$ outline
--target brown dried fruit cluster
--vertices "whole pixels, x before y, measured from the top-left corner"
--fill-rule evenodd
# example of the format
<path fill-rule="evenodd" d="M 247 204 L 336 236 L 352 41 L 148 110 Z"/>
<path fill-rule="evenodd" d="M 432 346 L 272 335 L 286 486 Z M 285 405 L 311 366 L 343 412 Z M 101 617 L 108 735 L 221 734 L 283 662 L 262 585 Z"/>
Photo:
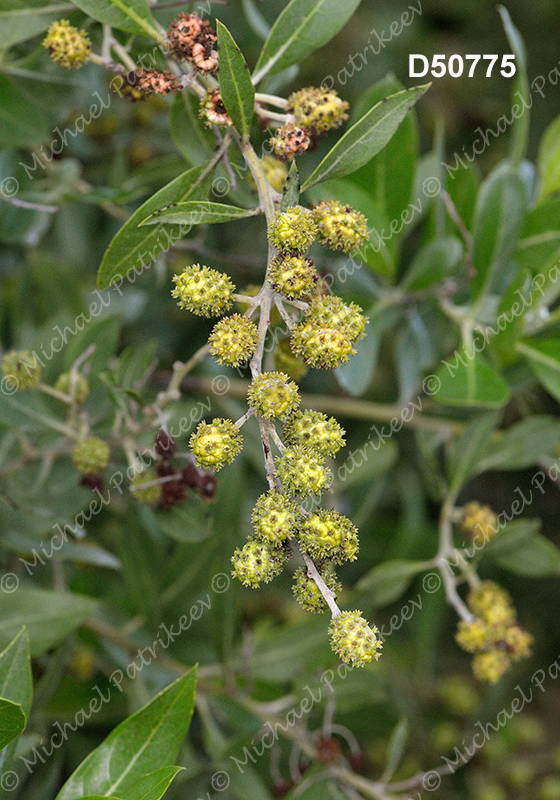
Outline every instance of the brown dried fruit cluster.
<path fill-rule="evenodd" d="M 216 73 L 218 66 L 218 56 L 216 48 L 217 36 L 208 20 L 202 19 L 195 13 L 189 14 L 182 13 L 169 25 L 168 38 L 170 48 L 178 58 L 187 60 L 200 71 L 207 73 Z"/>
<path fill-rule="evenodd" d="M 182 86 L 179 80 L 170 71 L 166 70 L 159 72 L 153 68 L 147 69 L 140 68 L 137 72 L 136 79 L 136 86 L 144 95 L 155 94 L 166 95 L 172 92 L 175 94 L 181 90 Z"/>

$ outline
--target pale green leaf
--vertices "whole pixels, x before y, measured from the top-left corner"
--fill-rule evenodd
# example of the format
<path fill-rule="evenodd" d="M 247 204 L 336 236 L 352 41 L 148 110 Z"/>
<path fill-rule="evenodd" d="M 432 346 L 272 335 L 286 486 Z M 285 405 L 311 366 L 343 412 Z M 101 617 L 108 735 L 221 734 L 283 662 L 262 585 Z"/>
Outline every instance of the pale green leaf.
<path fill-rule="evenodd" d="M 59 8 L 53 0 L 10 0 L 0 5 L 0 49 L 4 50 L 13 45 L 34 37 L 47 29 L 51 22 L 60 18 L 60 12 Z"/>
<path fill-rule="evenodd" d="M 497 470 L 521 470 L 536 464 L 542 456 L 552 451 L 560 439 L 560 420 L 551 416 L 537 415 L 513 425 L 505 431 L 499 433 L 499 441 L 491 446 L 489 452 L 478 465 L 478 471 Z"/>
<path fill-rule="evenodd" d="M 98 21 L 109 25 L 117 29 L 133 33 L 147 35 L 155 39 L 161 38 L 157 30 L 156 24 L 151 14 L 146 0 L 75 0 L 75 5 Z"/>
<path fill-rule="evenodd" d="M 479 464 L 484 457 L 489 447 L 491 434 L 498 422 L 499 412 L 496 411 L 480 415 L 469 423 L 460 437 L 455 441 L 449 462 L 449 476 L 452 492 L 458 492 L 463 485 L 468 481 L 470 477 L 478 471 Z"/>
<path fill-rule="evenodd" d="M 357 586 L 358 590 L 367 592 L 374 607 L 379 608 L 389 605 L 399 599 L 407 590 L 415 575 L 426 570 L 427 566 L 425 562 L 419 561 L 391 560 L 393 561 L 386 561 L 367 572 L 360 580 Z"/>
<path fill-rule="evenodd" d="M 23 94 L 21 88 L 4 75 L 0 75 L 0 147 L 24 147 L 38 144 L 45 140 L 48 132 L 48 122 L 45 114 L 42 109 Z"/>
<path fill-rule="evenodd" d="M 10 594 L 0 593 L 0 645 L 8 644 L 24 625 L 29 635 L 31 655 L 36 655 L 49 649 L 60 641 L 91 615 L 97 606 L 97 602 L 81 595 L 37 589 L 20 588 Z M 60 534 L 56 535 L 60 544 Z"/>
<path fill-rule="evenodd" d="M 519 95 L 525 100 L 522 113 L 513 115 L 512 132 L 510 143 L 511 158 L 513 163 L 517 165 L 525 158 L 528 143 L 530 122 L 530 114 L 529 109 L 532 103 L 527 72 L 527 66 L 526 51 L 523 39 L 519 31 L 512 22 L 509 12 L 504 6 L 498 5 L 497 9 L 501 16 L 504 29 L 512 52 L 515 56 L 516 71 L 512 91 L 512 105 L 519 104 Z"/>
<path fill-rule="evenodd" d="M 228 30 L 221 22 L 217 20 L 217 25 L 219 56 L 219 78 L 220 94 L 229 115 L 239 133 L 248 136 L 250 127 L 254 112 L 254 98 L 255 92 L 246 62 L 238 46 Z"/>
<path fill-rule="evenodd" d="M 209 223 L 220 223 L 233 221 L 256 215 L 261 211 L 257 209 L 244 209 L 229 205 L 207 201 L 187 201 L 173 204 L 172 210 L 165 208 L 154 212 L 140 223 L 140 227 L 148 225 L 167 224 L 172 224 L 190 226 Z"/>
<path fill-rule="evenodd" d="M 347 22 L 360 4 L 361 0 L 345 0 L 344 4 L 336 0 L 290 0 L 275 22 L 264 45 L 255 68 L 253 79 L 256 85 L 266 74 L 273 74 L 302 61 L 316 49 L 330 41 Z"/>
<path fill-rule="evenodd" d="M 165 793 L 176 775 L 185 768 L 177 766 L 167 766 L 148 774 L 144 775 L 128 790 L 122 792 L 122 800 L 159 800 Z"/>
<path fill-rule="evenodd" d="M 516 347 L 517 351 L 525 356 L 538 380 L 555 399 L 560 400 L 560 341 L 556 339 L 542 339 L 529 341 L 519 342 Z"/>
<path fill-rule="evenodd" d="M 385 98 L 374 106 L 342 136 L 302 186 L 303 191 L 323 180 L 343 177 L 359 169 L 378 153 L 389 141 L 410 109 L 429 88 L 429 84 L 408 89 Z"/>
<path fill-rule="evenodd" d="M 280 211 L 284 212 L 290 207 L 296 206 L 299 202 L 300 188 L 301 186 L 299 172 L 295 161 L 292 162 L 284 187 L 281 204 Z"/>
<path fill-rule="evenodd" d="M 128 800 L 131 791 L 138 791 L 139 781 L 149 775 L 155 764 L 161 768 L 170 766 L 175 759 L 189 726 L 194 706 L 196 669 L 193 669 L 155 696 L 148 704 L 118 725 L 112 732 L 76 769 L 57 795 L 56 800 L 74 800 L 89 793 L 120 797 Z"/>
<path fill-rule="evenodd" d="M 495 559 L 499 566 L 513 573 L 535 578 L 548 577 L 560 575 L 560 550 L 549 540 L 541 534 L 535 533 L 507 551 L 500 553 Z"/>
<path fill-rule="evenodd" d="M 560 115 L 548 126 L 541 140 L 537 160 L 538 171 L 540 176 L 541 182 L 540 201 L 560 189 Z"/>

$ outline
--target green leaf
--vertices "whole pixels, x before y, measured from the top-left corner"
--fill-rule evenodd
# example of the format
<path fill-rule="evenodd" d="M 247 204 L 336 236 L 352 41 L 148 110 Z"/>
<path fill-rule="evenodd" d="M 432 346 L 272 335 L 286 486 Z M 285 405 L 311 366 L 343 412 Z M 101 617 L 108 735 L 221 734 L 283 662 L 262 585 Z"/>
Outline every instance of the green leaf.
<path fill-rule="evenodd" d="M 169 211 L 165 209 L 156 211 L 139 223 L 140 226 L 159 224 L 179 224 L 189 226 L 210 223 L 222 223 L 250 217 L 260 213 L 260 209 L 244 209 L 229 205 L 207 201 L 190 201 L 173 204 L 173 210 Z"/>
<path fill-rule="evenodd" d="M 2 749 L 21 734 L 25 728 L 26 722 L 26 717 L 20 705 L 4 698 L 0 697 L 0 750 Z"/>
<path fill-rule="evenodd" d="M 429 87 L 429 84 L 399 92 L 386 98 L 378 103 L 342 136 L 302 186 L 304 190 L 323 180 L 343 177 L 359 169 L 378 153 L 390 140 L 408 112 Z"/>
<path fill-rule="evenodd" d="M 390 221 L 399 219 L 411 201 L 418 151 L 418 133 L 415 113 L 407 114 L 398 129 L 384 148 L 373 158 L 352 175 L 352 180 L 368 192 Z M 390 74 L 370 88 L 361 96 L 353 107 L 349 124 L 352 125 L 377 103 L 392 94 L 404 90 L 404 86 Z M 406 232 L 407 226 L 403 225 L 396 237 Z"/>
<path fill-rule="evenodd" d="M 449 478 L 451 486 L 451 492 L 458 492 L 462 486 L 466 484 L 470 477 L 477 472 L 477 468 L 480 462 L 484 458 L 489 446 L 490 436 L 498 422 L 499 412 L 492 412 L 478 416 L 468 424 L 460 437 L 455 441 L 449 462 Z"/>
<path fill-rule="evenodd" d="M 88 367 L 90 380 L 94 379 L 101 371 L 107 368 L 107 364 L 110 358 L 115 355 L 118 346 L 121 326 L 118 317 L 107 317 L 93 320 L 87 313 L 77 317 L 72 327 L 63 329 L 63 339 L 67 342 L 64 354 L 64 367 L 68 371 L 74 362 L 90 345 L 94 345 L 95 349 L 86 362 Z M 74 330 L 78 330 L 75 335 L 71 335 Z"/>
<path fill-rule="evenodd" d="M 555 339 L 540 339 L 538 340 L 526 340 L 517 344 L 516 349 L 528 359 L 531 368 L 540 382 L 553 397 L 560 401 L 560 341 Z"/>
<path fill-rule="evenodd" d="M 300 190 L 301 186 L 299 172 L 295 161 L 293 160 L 284 186 L 280 210 L 281 212 L 285 212 L 289 207 L 296 206 L 299 201 Z"/>
<path fill-rule="evenodd" d="M 25 715 L 29 715 L 31 707 L 33 690 L 30 662 L 29 637 L 24 626 L 0 655 L 0 696 L 20 705 Z"/>
<path fill-rule="evenodd" d="M 447 236 L 429 243 L 420 249 L 413 260 L 401 283 L 402 288 L 407 291 L 422 291 L 450 276 L 458 266 L 463 256 L 463 247 L 461 242 L 457 237 Z"/>
<path fill-rule="evenodd" d="M 175 766 L 167 766 L 142 776 L 129 790 L 121 791 L 122 800 L 160 800 L 175 777 L 185 767 Z"/>
<path fill-rule="evenodd" d="M 271 27 L 262 15 L 256 6 L 253 0 L 242 0 L 243 11 L 247 22 L 256 35 L 264 41 L 270 33 Z"/>
<path fill-rule="evenodd" d="M 29 634 L 31 655 L 37 655 L 49 649 L 59 642 L 91 615 L 97 606 L 97 602 L 82 595 L 37 589 L 19 588 L 11 594 L 0 593 L 0 645 L 7 643 L 25 626 Z"/>
<path fill-rule="evenodd" d="M 107 798 L 107 796 L 101 795 L 88 795 L 80 798 L 76 798 L 76 800 L 126 800 L 123 798 L 119 798 L 113 797 Z"/>
<path fill-rule="evenodd" d="M 198 116 L 199 106 L 199 99 L 194 93 L 180 92 L 174 99 L 171 107 L 169 120 L 171 136 L 181 156 L 193 167 L 197 167 L 207 162 L 212 155 L 213 145 L 212 133 L 204 126 Z"/>
<path fill-rule="evenodd" d="M 539 202 L 543 199 L 560 189 L 560 115 L 546 128 L 540 143 L 537 159 L 537 165 L 541 183 Z"/>
<path fill-rule="evenodd" d="M 473 263 L 476 273 L 471 283 L 473 297 L 480 298 L 493 288 L 494 280 L 502 277 L 506 271 L 516 246 L 523 224 L 525 209 L 527 205 L 526 189 L 518 172 L 506 162 L 502 162 L 485 180 L 480 190 L 475 215 L 473 235 Z"/>
<path fill-rule="evenodd" d="M 377 367 L 378 358 L 383 334 L 391 327 L 400 314 L 399 309 L 375 310 L 369 319 L 369 323 L 366 328 L 366 336 L 355 345 L 356 354 L 350 358 L 348 362 L 335 370 L 335 374 L 338 382 L 348 393 L 354 396 L 360 396 L 364 394 L 371 384 Z"/>
<path fill-rule="evenodd" d="M 500 408 L 508 402 L 510 395 L 509 387 L 502 377 L 480 354 L 455 351 L 449 362 L 455 359 L 453 363 L 445 363 L 437 370 L 434 379 L 437 390 L 432 392 L 432 396 L 437 402 L 454 406 L 486 408 Z"/>
<path fill-rule="evenodd" d="M 525 99 L 525 105 L 521 114 L 513 115 L 512 132 L 510 140 L 511 160 L 516 166 L 522 161 L 526 154 L 529 134 L 530 118 L 529 108 L 532 103 L 527 73 L 527 63 L 525 46 L 520 33 L 513 24 L 508 11 L 504 6 L 498 5 L 497 8 L 501 16 L 504 29 L 512 51 L 516 57 L 515 61 L 517 69 L 512 91 L 512 100 L 515 101 L 518 94 Z"/>
<path fill-rule="evenodd" d="M 253 76 L 253 81 L 256 85 L 267 74 L 273 74 L 302 61 L 316 49 L 330 41 L 345 25 L 359 5 L 362 0 L 346 0 L 343 4 L 336 0 L 291 0 L 279 16 L 273 26 L 260 54 Z"/>
<path fill-rule="evenodd" d="M 51 22 L 60 18 L 60 11 L 55 3 L 48 0 L 8 0 L 3 8 L 0 8 L 0 49 L 4 50 L 13 45 L 31 38 L 44 31 L 48 28 Z"/>
<path fill-rule="evenodd" d="M 535 578 L 540 577 L 550 577 L 560 574 L 560 550 L 549 540 L 537 532 L 525 540 L 517 543 L 509 552 L 502 552 L 495 559 L 496 563 L 502 568 L 517 574 Z"/>
<path fill-rule="evenodd" d="M 131 791 L 137 791 L 139 782 L 152 772 L 154 766 L 169 767 L 175 759 L 189 726 L 194 707 L 196 667 L 177 680 L 153 698 L 148 704 L 118 725 L 106 739 L 77 768 L 56 796 L 56 800 L 73 800 L 88 793 L 119 796 L 127 800 Z M 141 795 L 136 794 L 134 800 L 138 800 Z"/>
<path fill-rule="evenodd" d="M 148 6 L 146 0 L 75 0 L 75 5 L 95 19 L 118 29 L 132 33 L 147 35 L 157 40 L 162 38 L 158 32 L 155 23 Z"/>
<path fill-rule="evenodd" d="M 183 202 L 194 196 L 201 200 L 207 195 L 207 186 L 200 180 L 204 169 L 202 165 L 186 171 L 157 192 L 136 210 L 113 238 L 104 256 L 98 272 L 97 282 L 100 289 L 108 288 L 114 280 L 122 280 L 133 268 L 140 272 L 160 253 L 173 244 L 174 240 L 165 233 L 161 224 L 152 228 L 138 228 L 140 222 L 157 210 L 177 202 Z"/>
<path fill-rule="evenodd" d="M 536 464 L 543 455 L 552 451 L 560 439 L 560 420 L 551 416 L 537 415 L 513 425 L 500 435 L 499 443 L 491 446 L 489 452 L 478 465 L 478 471 L 497 470 L 521 470 Z"/>
<path fill-rule="evenodd" d="M 389 783 L 397 769 L 401 761 L 404 754 L 409 735 L 409 727 L 407 719 L 403 718 L 396 726 L 393 731 L 390 738 L 387 750 L 387 765 L 384 771 L 382 779 L 383 783 Z"/>
<path fill-rule="evenodd" d="M 551 266 L 557 263 L 560 256 L 560 196 L 555 195 L 546 199 L 527 212 L 522 235 L 514 255 L 516 262 L 534 273 L 546 272 L 543 266 L 550 258 Z"/>
<path fill-rule="evenodd" d="M 25 147 L 39 144 L 46 139 L 48 132 L 48 120 L 42 109 L 26 97 L 19 86 L 4 75 L 0 75 L 0 147 Z"/>
<path fill-rule="evenodd" d="M 414 576 L 419 573 L 426 570 L 428 565 L 424 562 L 418 561 L 392 560 L 383 563 L 375 567 L 360 579 L 357 586 L 358 590 L 370 592 L 371 601 L 375 607 L 380 608 L 391 604 L 401 597 L 408 588 Z"/>
<path fill-rule="evenodd" d="M 248 66 L 237 44 L 226 27 L 218 19 L 217 26 L 219 57 L 219 78 L 220 94 L 227 111 L 239 133 L 247 137 L 249 133 L 251 123 L 254 113 L 254 102 L 255 90 L 251 80 Z"/>

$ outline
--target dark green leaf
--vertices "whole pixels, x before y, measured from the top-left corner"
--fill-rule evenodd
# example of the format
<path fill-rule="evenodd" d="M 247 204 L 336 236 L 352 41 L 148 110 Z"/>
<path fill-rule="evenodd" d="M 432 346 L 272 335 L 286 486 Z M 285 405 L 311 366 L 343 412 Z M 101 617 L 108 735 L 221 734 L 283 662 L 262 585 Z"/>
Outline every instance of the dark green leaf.
<path fill-rule="evenodd" d="M 120 792 L 122 796 L 122 800 L 159 800 L 163 796 L 176 775 L 185 768 L 174 766 L 168 766 L 142 776 L 139 780 L 128 789 Z"/>
<path fill-rule="evenodd" d="M 500 374 L 480 355 L 474 352 L 466 354 L 462 352 L 456 351 L 437 371 L 433 377 L 435 382 L 434 387 L 438 389 L 430 394 L 437 402 L 455 406 L 487 408 L 498 408 L 506 404 L 510 396 L 509 387 Z"/>
<path fill-rule="evenodd" d="M 21 734 L 25 728 L 26 722 L 26 717 L 20 705 L 4 698 L 0 697 L 0 750 L 2 749 Z"/>
<path fill-rule="evenodd" d="M 520 33 L 513 23 L 507 9 L 503 5 L 496 6 L 502 18 L 502 23 L 512 51 L 515 56 L 515 62 L 517 69 L 512 91 L 512 99 L 517 102 L 518 93 L 525 100 L 522 113 L 512 114 L 513 119 L 510 149 L 512 162 L 516 165 L 520 163 L 525 156 L 528 142 L 530 117 L 529 108 L 532 103 L 527 73 L 527 63 L 525 46 Z"/>
<path fill-rule="evenodd" d="M 519 173 L 506 162 L 502 162 L 487 178 L 481 188 L 476 209 L 473 236 L 474 243 L 473 261 L 476 274 L 471 283 L 473 296 L 479 299 L 491 289 L 495 280 L 501 278 L 507 269 L 521 231 L 527 202 L 526 190 Z"/>
<path fill-rule="evenodd" d="M 43 652 L 59 642 L 93 613 L 97 605 L 96 601 L 81 595 L 38 589 L 19 588 L 11 594 L 0 593 L 0 645 L 7 644 L 24 625 L 29 633 L 31 655 L 36 655 Z"/>
<path fill-rule="evenodd" d="M 478 465 L 478 471 L 497 470 L 521 470 L 536 464 L 543 455 L 552 451 L 560 439 L 560 421 L 554 417 L 542 415 L 529 418 L 513 425 L 500 435 L 500 441 L 491 447 L 487 455 Z"/>
<path fill-rule="evenodd" d="M 553 397 L 560 401 L 560 341 L 555 339 L 541 339 L 539 340 L 526 340 L 517 344 L 517 350 L 527 358 L 532 369 L 539 381 Z"/>
<path fill-rule="evenodd" d="M 246 62 L 239 48 L 227 28 L 218 19 L 217 24 L 219 55 L 219 83 L 221 96 L 227 111 L 239 133 L 248 136 L 254 112 L 254 98 L 255 92 Z"/>
<path fill-rule="evenodd" d="M 365 164 L 387 144 L 408 112 L 430 86 L 424 85 L 396 93 L 379 102 L 342 136 L 302 186 L 302 191 L 321 181 L 343 177 L 354 172 Z"/>
<path fill-rule="evenodd" d="M 297 205 L 299 201 L 300 189 L 300 178 L 298 169 L 295 161 L 293 161 L 290 168 L 284 187 L 280 210 L 283 212 L 287 210 L 287 208 Z"/>
<path fill-rule="evenodd" d="M 479 416 L 470 422 L 466 427 L 462 435 L 455 441 L 449 464 L 449 478 L 452 492 L 458 492 L 461 488 L 477 470 L 479 464 L 488 450 L 491 434 L 498 422 L 499 412 L 491 412 Z"/>
<path fill-rule="evenodd" d="M 229 205 L 207 201 L 190 201 L 173 204 L 172 210 L 163 209 L 154 212 L 138 224 L 141 226 L 162 224 L 178 224 L 188 226 L 210 223 L 221 223 L 241 219 L 258 214 L 260 209 L 244 209 Z"/>
<path fill-rule="evenodd" d="M 139 224 L 150 215 L 160 209 L 176 202 L 183 202 L 192 196 L 202 200 L 207 195 L 207 185 L 200 180 L 204 167 L 200 166 L 186 171 L 156 193 L 134 212 L 129 219 L 113 238 L 104 256 L 98 272 L 97 282 L 100 289 L 108 288 L 113 281 L 121 280 L 133 269 L 140 272 L 161 252 L 170 248 L 177 239 L 164 232 L 162 225 L 140 228 Z M 186 231 L 181 233 L 181 237 L 185 235 Z"/>
<path fill-rule="evenodd" d="M 25 715 L 29 715 L 31 707 L 33 688 L 30 662 L 29 639 L 26 629 L 23 627 L 17 635 L 0 655 L 0 696 L 20 705 Z"/>
<path fill-rule="evenodd" d="M 137 792 L 139 782 L 153 771 L 154 764 L 161 768 L 170 766 L 175 759 L 188 728 L 194 707 L 196 669 L 193 669 L 158 694 L 144 707 L 118 725 L 112 732 L 78 767 L 59 792 L 55 800 L 73 800 L 88 793 L 100 793 L 104 796 L 120 796 L 124 800 L 133 789 Z"/>
<path fill-rule="evenodd" d="M 290 0 L 274 24 L 260 54 L 254 73 L 254 83 L 258 83 L 267 74 L 273 74 L 301 61 L 315 50 L 330 41 L 346 23 L 360 4 L 361 0 L 347 0 L 342 4 L 337 0 Z"/>
<path fill-rule="evenodd" d="M 95 19 L 118 29 L 133 33 L 147 35 L 157 40 L 161 37 L 158 32 L 148 6 L 146 0 L 75 0 L 75 5 Z"/>
<path fill-rule="evenodd" d="M 415 113 L 406 115 L 396 132 L 384 148 L 373 158 L 352 175 L 352 180 L 368 192 L 390 221 L 400 219 L 411 200 L 418 150 L 418 137 L 416 117 Z M 404 90 L 403 85 L 390 74 L 364 92 L 353 107 L 349 124 L 356 122 L 379 101 L 392 94 Z M 406 231 L 407 226 L 403 225 L 398 235 Z"/>
<path fill-rule="evenodd" d="M 413 561 L 396 560 L 385 562 L 375 567 L 360 579 L 357 586 L 358 590 L 370 592 L 371 601 L 375 607 L 379 608 L 389 605 L 394 602 L 405 593 L 416 574 L 426 570 L 428 565 L 421 561 Z"/>
<path fill-rule="evenodd" d="M 44 141 L 47 135 L 48 122 L 46 116 L 40 107 L 26 98 L 20 87 L 4 75 L 0 75 L 0 147 L 23 147 L 36 145 Z"/>
<path fill-rule="evenodd" d="M 170 132 L 177 149 L 185 160 L 193 167 L 197 167 L 208 161 L 212 154 L 214 142 L 211 131 L 204 127 L 198 116 L 199 106 L 199 100 L 194 93 L 181 92 L 175 98 L 170 110 Z"/>
<path fill-rule="evenodd" d="M 535 273 L 543 271 L 543 266 L 550 259 L 551 267 L 557 263 L 560 256 L 560 196 L 555 195 L 546 199 L 527 212 L 522 235 L 514 255 L 516 261 L 521 267 L 525 267 Z"/>

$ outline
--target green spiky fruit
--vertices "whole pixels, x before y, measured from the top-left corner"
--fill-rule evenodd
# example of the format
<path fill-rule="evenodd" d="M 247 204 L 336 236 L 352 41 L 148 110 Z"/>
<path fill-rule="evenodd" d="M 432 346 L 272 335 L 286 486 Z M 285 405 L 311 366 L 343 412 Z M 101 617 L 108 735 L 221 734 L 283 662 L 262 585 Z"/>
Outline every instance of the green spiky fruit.
<path fill-rule="evenodd" d="M 266 543 L 251 539 L 241 549 L 237 548 L 232 557 L 232 562 L 234 569 L 233 574 L 245 585 L 256 589 L 262 583 L 267 583 L 280 573 L 287 556 L 285 552 Z"/>
<path fill-rule="evenodd" d="M 27 391 L 37 386 L 41 379 L 42 373 L 42 368 L 39 362 L 30 350 L 22 350 L 20 351 L 11 351 L 4 356 L 1 363 L 2 372 L 6 380 L 6 393 L 12 393 L 17 390 L 20 391 Z"/>
<path fill-rule="evenodd" d="M 44 47 L 48 49 L 52 60 L 59 65 L 66 68 L 79 68 L 87 61 L 91 51 L 91 42 L 86 32 L 73 27 L 67 19 L 62 19 L 52 23 L 45 38 L 42 43 Z"/>
<path fill-rule="evenodd" d="M 320 613 L 326 610 L 328 607 L 315 581 L 309 577 L 306 570 L 299 568 L 294 574 L 293 592 L 298 603 L 307 611 L 314 613 Z M 325 568 L 319 572 L 319 573 L 326 585 L 333 593 L 335 597 L 340 592 L 342 588 L 334 573 Z"/>
<path fill-rule="evenodd" d="M 374 625 L 371 629 L 367 622 L 357 610 L 355 611 L 344 611 L 332 619 L 328 629 L 332 648 L 344 662 L 359 667 L 379 658 L 382 643 L 377 637 L 378 630 Z"/>
<path fill-rule="evenodd" d="M 345 443 L 344 430 L 334 418 L 323 413 L 311 410 L 294 412 L 284 423 L 283 429 L 286 443 L 290 446 L 307 446 L 326 456 L 334 456 Z"/>
<path fill-rule="evenodd" d="M 281 253 L 300 252 L 305 252 L 317 238 L 317 226 L 312 213 L 300 206 L 294 206 L 289 208 L 284 212 L 278 212 L 275 218 L 270 224 L 268 230 L 268 237 L 270 241 Z"/>
<path fill-rule="evenodd" d="M 333 250 L 348 253 L 354 253 L 363 246 L 369 237 L 366 217 L 360 212 L 348 205 L 343 205 L 337 201 L 332 200 L 321 203 L 313 209 L 314 217 L 318 227 L 318 238 L 321 243 Z"/>
<path fill-rule="evenodd" d="M 290 341 L 290 346 L 294 355 L 301 357 L 307 365 L 319 369 L 334 369 L 347 362 L 350 356 L 356 352 L 352 347 L 352 343 L 346 334 L 334 328 L 321 327 L 313 323 L 304 321 L 294 327 Z"/>
<path fill-rule="evenodd" d="M 297 385 L 285 374 L 280 372 L 268 372 L 256 377 L 249 387 L 247 398 L 248 404 L 259 416 L 270 420 L 276 417 L 282 419 L 296 409 L 300 401 Z"/>
<path fill-rule="evenodd" d="M 226 312 L 232 305 L 235 288 L 228 276 L 213 269 L 195 264 L 185 268 L 181 274 L 172 277 L 176 285 L 170 294 L 178 300 L 179 306 L 201 316 L 218 316 Z"/>
<path fill-rule="evenodd" d="M 336 91 L 327 91 L 322 88 L 308 87 L 291 94 L 288 99 L 289 104 L 297 123 L 312 135 L 317 136 L 339 127 L 348 117 L 346 112 L 349 107 L 348 103 L 340 99 Z"/>
<path fill-rule="evenodd" d="M 349 560 L 355 560 L 359 547 L 357 529 L 350 520 L 335 510 L 320 509 L 305 519 L 299 527 L 298 536 L 302 548 L 314 558 L 332 560 L 339 564 Z"/>
<path fill-rule="evenodd" d="M 75 372 L 71 377 L 71 373 L 62 373 L 58 378 L 55 385 L 56 389 L 64 394 L 71 395 L 79 405 L 83 404 L 89 395 L 90 389 L 87 379 L 79 372 Z"/>
<path fill-rule="evenodd" d="M 214 418 L 210 424 L 203 420 L 190 438 L 190 448 L 198 464 L 202 467 L 218 471 L 225 465 L 232 462 L 242 449 L 242 436 L 233 422 L 228 419 Z"/>
<path fill-rule="evenodd" d="M 72 452 L 72 461 L 81 474 L 86 475 L 96 475 L 102 472 L 107 467 L 110 456 L 110 446 L 103 440 L 95 436 L 91 436 L 76 444 Z"/>
<path fill-rule="evenodd" d="M 330 470 L 325 466 L 323 457 L 308 449 L 295 447 L 286 449 L 278 462 L 278 474 L 287 492 L 293 495 L 306 496 L 319 493 L 328 483 L 331 477 Z"/>
<path fill-rule="evenodd" d="M 230 317 L 225 318 L 216 323 L 210 335 L 209 339 L 211 346 L 210 352 L 221 364 L 236 367 L 246 363 L 254 354 L 258 340 L 258 330 L 256 325 L 246 317 L 239 314 L 235 314 Z"/>
<path fill-rule="evenodd" d="M 271 491 L 260 496 L 253 510 L 252 517 L 256 539 L 273 544 L 279 543 L 293 536 L 298 518 L 296 506 L 293 500 L 275 491 Z"/>
<path fill-rule="evenodd" d="M 306 297 L 314 288 L 317 278 L 317 274 L 313 266 L 313 262 L 308 259 L 298 255 L 280 255 L 272 261 L 269 271 L 269 280 L 275 290 L 289 299 L 300 299 Z"/>
<path fill-rule="evenodd" d="M 138 474 L 134 476 L 130 483 L 132 497 L 145 504 L 154 505 L 161 499 L 162 489 L 162 485 L 158 484 L 150 486 L 144 486 L 144 484 L 150 483 L 158 478 L 156 471 L 150 469 Z"/>

